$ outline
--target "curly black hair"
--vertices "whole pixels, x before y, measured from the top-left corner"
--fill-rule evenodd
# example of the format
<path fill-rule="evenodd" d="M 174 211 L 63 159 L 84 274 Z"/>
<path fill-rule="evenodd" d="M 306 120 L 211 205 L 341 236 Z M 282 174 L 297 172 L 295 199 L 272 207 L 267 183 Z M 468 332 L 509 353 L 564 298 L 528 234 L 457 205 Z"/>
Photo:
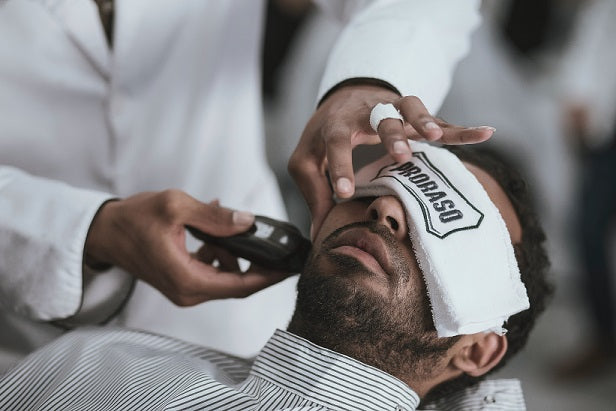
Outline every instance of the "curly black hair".
<path fill-rule="evenodd" d="M 482 380 L 487 375 L 501 368 L 518 352 L 524 347 L 539 315 L 544 311 L 554 292 L 554 287 L 547 277 L 550 264 L 544 244 L 546 237 L 534 209 L 534 202 L 527 184 L 515 167 L 505 156 L 487 148 L 473 148 L 458 146 L 452 146 L 447 148 L 461 160 L 472 164 L 482 169 L 491 175 L 504 190 L 512 204 L 522 227 L 522 239 L 520 243 L 513 245 L 521 275 L 521 279 L 526 288 L 530 304 L 530 308 L 510 317 L 506 323 L 508 347 L 507 352 L 497 366 L 488 373 L 479 377 L 473 377 L 466 374 L 443 383 L 434 388 L 428 393 L 423 402 L 429 402 L 465 388 Z"/>

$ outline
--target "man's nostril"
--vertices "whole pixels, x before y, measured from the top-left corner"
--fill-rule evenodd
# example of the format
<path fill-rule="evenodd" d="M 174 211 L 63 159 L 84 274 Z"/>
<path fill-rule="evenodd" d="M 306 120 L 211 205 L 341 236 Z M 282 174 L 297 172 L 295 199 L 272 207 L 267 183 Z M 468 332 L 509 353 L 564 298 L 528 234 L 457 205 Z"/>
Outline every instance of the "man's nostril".
<path fill-rule="evenodd" d="M 391 227 L 394 231 L 397 231 L 399 227 L 399 224 L 395 218 L 389 216 L 388 215 L 387 220 Z"/>
<path fill-rule="evenodd" d="M 370 211 L 370 215 L 371 219 L 376 220 L 378 220 L 378 213 L 375 208 Z"/>

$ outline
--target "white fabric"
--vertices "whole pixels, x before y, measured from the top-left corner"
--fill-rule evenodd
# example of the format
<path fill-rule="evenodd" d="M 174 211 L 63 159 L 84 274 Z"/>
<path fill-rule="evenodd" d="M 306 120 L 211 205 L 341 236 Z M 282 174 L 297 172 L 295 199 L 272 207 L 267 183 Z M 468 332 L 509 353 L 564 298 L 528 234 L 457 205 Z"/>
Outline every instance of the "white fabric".
<path fill-rule="evenodd" d="M 411 411 L 416 409 L 420 399 L 413 390 L 394 376 L 282 330 L 276 331 L 255 359 L 249 361 L 171 338 L 123 329 L 105 328 L 89 328 L 69 333 L 33 354 L 0 379 L 0 409 L 55 409 L 120 410 L 133 409 L 261 411 L 283 410 L 322 411 L 339 410 L 368 411 L 373 410 Z M 447 411 L 492 410 L 522 411 L 526 409 L 520 382 L 514 379 L 484 381 L 431 403 L 422 405 L 422 409 Z"/>
<path fill-rule="evenodd" d="M 403 95 L 414 95 L 420 98 L 430 113 L 436 113 L 450 88 L 452 75 L 456 64 L 470 49 L 470 34 L 480 23 L 479 0 L 392 0 L 368 2 L 360 0 L 353 0 L 342 3 L 351 3 L 346 7 L 339 6 L 339 0 L 321 0 L 334 3 L 329 8 L 336 10 L 341 19 L 350 19 L 351 23 L 341 33 L 329 57 L 327 66 L 319 88 L 318 101 L 334 86 L 342 80 L 350 78 L 376 78 L 391 84 Z M 358 7 L 366 4 L 364 8 Z"/>
<path fill-rule="evenodd" d="M 13 222 L 15 231 L 13 235 L 0 236 L 0 250 L 18 249 L 29 241 L 35 243 L 39 252 L 26 255 L 19 253 L 3 253 L 3 264 L 9 266 L 21 266 L 20 276 L 4 276 L 0 293 L 0 299 L 2 306 L 24 316 L 37 318 L 43 320 L 51 320 L 71 315 L 81 303 L 82 277 L 82 256 L 87 229 L 101 202 L 108 199 L 107 195 L 94 191 L 76 189 L 64 183 L 32 177 L 16 169 L 4 166 L 0 171 L 0 216 L 12 215 L 12 221 L 3 220 L 2 229 Z M 44 202 L 32 201 L 23 190 L 24 185 L 39 195 L 47 197 L 48 201 Z M 63 214 L 70 223 L 54 218 L 58 214 Z M 52 298 L 50 291 L 66 297 L 61 299 Z M 68 249 L 65 244 L 67 239 L 71 240 Z M 66 197 L 73 200 L 69 203 L 65 202 Z M 71 237 L 74 233 L 74 229 L 77 233 L 76 237 Z M 41 277 L 41 271 L 47 273 Z"/>
<path fill-rule="evenodd" d="M 133 0 L 115 0 L 114 51 L 108 49 L 94 2 L 83 0 L 11 0 L 0 2 L 0 111 L 0 202 L 0 292 L 3 297 L 12 294 L 0 313 L 1 367 L 63 332 L 39 321 L 76 314 L 90 319 L 89 286 L 82 294 L 81 265 L 83 242 L 93 214 L 106 198 L 128 196 L 140 191 L 178 188 L 205 202 L 217 198 L 226 206 L 284 219 L 284 211 L 276 183 L 264 159 L 259 66 L 259 46 L 262 22 L 263 2 L 251 0 L 187 0 L 180 2 Z M 192 308 L 177 308 L 151 287 L 139 282 L 128 305 L 117 319 L 117 323 L 166 334 L 242 355 L 253 355 L 276 327 L 286 326 L 293 305 L 295 278 L 243 300 L 214 301 Z M 324 84 L 334 85 L 348 77 L 353 68 L 383 76 L 395 66 L 361 58 L 363 50 L 344 46 L 357 40 L 370 43 L 366 21 L 371 13 L 362 12 L 362 21 L 350 20 L 345 37 L 339 41 L 328 67 L 342 66 L 325 74 Z M 403 31 L 410 48 L 440 38 L 438 55 L 460 56 L 458 38 L 467 38 L 476 22 L 477 2 L 448 1 L 458 14 L 455 19 L 469 23 L 456 25 L 457 30 Z M 447 85 L 456 57 L 433 61 L 438 70 L 424 70 L 425 84 L 417 71 L 412 77 L 427 90 Z M 416 24 L 428 20 L 442 24 L 441 1 L 429 7 L 416 2 L 426 14 L 420 18 L 412 16 L 402 24 L 396 16 L 389 28 Z M 115 286 L 104 286 L 108 295 L 125 292 L 128 275 L 116 269 L 102 275 L 115 278 Z M 387 5 L 389 15 L 374 15 L 380 27 L 403 2 L 375 1 Z M 411 65 L 410 52 L 400 57 L 395 67 Z M 71 185 L 56 191 L 53 180 Z M 11 285 L 18 280 L 26 282 L 17 289 Z M 40 228 L 35 222 L 44 220 L 47 224 Z M 38 275 L 31 261 L 35 255 Z M 394 78 L 386 78 L 400 89 Z"/>
<path fill-rule="evenodd" d="M 433 319 L 439 337 L 444 337 L 490 331 L 503 333 L 503 323 L 512 315 L 529 308 L 529 303 L 506 226 L 499 212 L 480 183 L 455 155 L 445 149 L 418 142 L 410 141 L 413 159 L 403 164 L 394 162 L 390 157 L 386 156 L 361 169 L 356 176 L 356 197 L 392 194 L 397 196 L 405 207 L 410 236 L 418 263 L 423 274 L 431 304 Z"/>
<path fill-rule="evenodd" d="M 378 128 L 380 124 L 380 122 L 386 119 L 396 119 L 402 121 L 404 120 L 401 115 L 395 107 L 391 104 L 387 104 L 377 103 L 371 111 L 369 121 L 372 128 L 375 132 L 378 132 Z"/>
<path fill-rule="evenodd" d="M 176 1 L 117 0 L 113 53 L 109 52 L 94 1 L 32 1 L 5 1 L 0 7 L 0 163 L 27 171 L 26 175 L 8 167 L 1 167 L 0 264 L 2 303 L 0 343 L 15 358 L 62 332 L 33 321 L 64 318 L 79 311 L 82 295 L 81 265 L 84 240 L 94 212 L 110 196 L 124 197 L 141 191 L 178 188 L 205 202 L 218 197 L 223 205 L 284 219 L 285 215 L 276 182 L 265 161 L 259 73 L 259 53 L 262 10 L 261 1 Z M 190 308 L 178 308 L 151 287 L 140 282 L 118 322 L 245 355 L 255 354 L 276 327 L 284 327 L 290 318 L 295 293 L 294 278 L 247 299 L 217 301 Z M 119 277 L 115 287 L 107 286 L 109 294 L 124 292 L 125 283 Z M 72 190 L 64 186 L 39 177 L 45 177 L 72 185 Z M 103 276 L 123 275 L 116 268 Z M 195 250 L 199 243 L 191 241 L 190 248 Z"/>

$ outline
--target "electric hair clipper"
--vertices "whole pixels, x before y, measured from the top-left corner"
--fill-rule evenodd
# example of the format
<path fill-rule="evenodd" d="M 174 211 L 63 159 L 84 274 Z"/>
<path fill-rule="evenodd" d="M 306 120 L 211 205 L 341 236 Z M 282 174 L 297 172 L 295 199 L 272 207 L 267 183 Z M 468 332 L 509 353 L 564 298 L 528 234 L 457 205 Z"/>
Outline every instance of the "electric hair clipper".
<path fill-rule="evenodd" d="M 227 250 L 237 257 L 243 258 L 264 267 L 289 272 L 301 272 L 311 249 L 311 242 L 302 235 L 298 228 L 289 223 L 262 216 L 255 216 L 255 221 L 252 227 L 246 232 L 227 237 L 218 237 L 207 234 L 191 226 L 187 226 L 188 231 L 194 236 L 206 243 L 218 246 Z"/>

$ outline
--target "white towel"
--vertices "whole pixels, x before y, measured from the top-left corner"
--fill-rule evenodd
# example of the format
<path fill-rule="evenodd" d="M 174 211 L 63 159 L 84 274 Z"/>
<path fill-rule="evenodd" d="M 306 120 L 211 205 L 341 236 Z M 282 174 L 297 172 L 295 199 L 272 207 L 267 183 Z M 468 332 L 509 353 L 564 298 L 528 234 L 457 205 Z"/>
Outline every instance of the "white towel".
<path fill-rule="evenodd" d="M 424 277 L 431 306 L 434 323 L 439 337 L 446 337 L 492 331 L 501 334 L 507 331 L 503 328 L 504 322 L 512 315 L 529 308 L 529 302 L 520 274 L 507 228 L 499 212 L 480 183 L 455 155 L 448 151 L 425 143 L 411 142 L 413 159 L 405 164 L 395 163 L 388 155 L 359 170 L 356 176 L 356 197 L 375 196 L 391 194 L 397 196 L 405 206 L 410 236 L 418 263 Z"/>

